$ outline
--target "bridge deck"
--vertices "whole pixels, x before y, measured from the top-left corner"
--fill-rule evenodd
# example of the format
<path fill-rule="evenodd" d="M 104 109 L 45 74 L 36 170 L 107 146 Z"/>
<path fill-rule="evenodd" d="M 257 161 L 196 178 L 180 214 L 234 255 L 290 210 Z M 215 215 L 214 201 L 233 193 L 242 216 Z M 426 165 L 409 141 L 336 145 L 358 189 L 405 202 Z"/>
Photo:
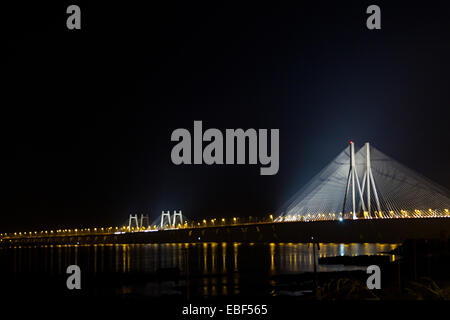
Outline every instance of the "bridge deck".
<path fill-rule="evenodd" d="M 422 218 L 420 219 L 368 219 L 336 221 L 297 222 L 269 223 L 250 223 L 238 225 L 173 229 L 149 232 L 126 232 L 122 233 L 110 231 L 99 233 L 45 235 L 35 236 L 12 236 L 2 237 L 0 242 L 1 246 L 36 244 L 57 245 L 124 243 L 175 243 L 198 242 L 310 242 L 313 236 L 315 241 L 324 242 L 401 242 L 409 238 L 447 238 L 450 233 L 450 218 Z"/>

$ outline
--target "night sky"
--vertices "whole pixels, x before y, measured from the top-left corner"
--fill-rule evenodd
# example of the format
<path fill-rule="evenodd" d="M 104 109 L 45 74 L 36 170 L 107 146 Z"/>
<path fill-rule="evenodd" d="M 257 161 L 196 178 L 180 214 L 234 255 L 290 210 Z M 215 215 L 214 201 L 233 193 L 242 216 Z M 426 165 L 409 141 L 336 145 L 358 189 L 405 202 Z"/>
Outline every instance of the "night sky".
<path fill-rule="evenodd" d="M 4 80 L 1 91 L 2 169 L 3 199 L 0 204 L 2 216 L 0 231 L 22 231 L 61 227 L 113 226 L 123 224 L 131 212 L 147 212 L 153 220 L 164 210 L 181 210 L 189 218 L 245 216 L 263 216 L 275 211 L 346 146 L 351 138 L 359 146 L 368 141 L 383 152 L 445 187 L 450 189 L 448 108 L 450 104 L 450 25 L 448 1 L 413 2 L 409 1 L 297 1 L 280 5 L 277 1 L 250 4 L 210 1 L 206 3 L 151 1 L 148 7 L 124 1 L 115 4 L 74 1 L 50 5 L 35 1 L 10 7 L 2 4 L 1 29 L 1 73 Z M 280 128 L 280 169 L 276 176 L 259 176 L 259 165 L 177 166 L 171 163 L 170 152 L 175 143 L 170 141 L 172 130 L 186 128 L 193 132 L 193 120 L 202 120 L 204 128 Z M 366 28 L 366 7 L 371 4 L 380 5 L 382 14 L 382 29 L 371 31 Z M 66 25 L 66 7 L 71 4 L 81 5 L 82 30 L 67 30 Z"/>

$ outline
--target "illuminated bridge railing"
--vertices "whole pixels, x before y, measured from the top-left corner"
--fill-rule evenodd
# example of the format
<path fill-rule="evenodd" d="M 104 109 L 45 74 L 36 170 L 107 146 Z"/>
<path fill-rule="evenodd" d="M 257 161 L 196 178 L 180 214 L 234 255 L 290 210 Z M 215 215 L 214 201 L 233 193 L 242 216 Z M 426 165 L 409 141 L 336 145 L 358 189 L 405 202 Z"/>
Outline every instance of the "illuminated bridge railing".
<path fill-rule="evenodd" d="M 339 221 L 348 220 L 352 220 L 352 212 L 343 214 L 339 213 L 325 213 L 310 215 L 288 215 L 275 218 L 271 215 L 264 217 L 247 217 L 217 218 L 203 219 L 199 221 L 186 221 L 183 225 L 179 224 L 174 227 L 165 226 L 162 230 L 156 225 L 138 228 L 130 228 L 127 226 L 83 228 L 79 229 L 67 229 L 49 230 L 31 231 L 8 233 L 0 233 L 0 241 L 4 241 L 10 239 L 43 238 L 69 237 L 78 236 L 100 236 L 139 232 L 152 232 L 168 230 L 220 227 L 236 226 L 269 223 L 302 222 L 323 221 L 330 221 L 334 220 Z M 396 212 L 376 212 L 371 217 L 364 213 L 357 219 L 398 219 L 421 218 L 450 218 L 450 213 L 448 208 L 440 211 L 431 209 L 425 210 L 416 209 L 411 211 L 403 210 Z"/>
<path fill-rule="evenodd" d="M 363 212 L 361 217 L 356 218 L 359 219 L 387 219 L 410 218 L 435 218 L 450 217 L 449 209 L 439 210 L 434 210 L 430 208 L 427 210 L 421 210 L 417 209 L 413 210 L 387 211 L 374 211 L 371 216 L 367 212 Z M 350 212 L 345 214 L 339 213 L 325 213 L 303 214 L 293 214 L 277 217 L 274 222 L 312 221 L 332 220 L 336 220 L 353 219 L 352 213 Z"/>
<path fill-rule="evenodd" d="M 269 215 L 268 217 L 244 217 L 222 218 L 213 218 L 203 219 L 199 221 L 185 221 L 183 225 L 179 224 L 175 227 L 166 225 L 162 230 L 158 225 L 147 226 L 138 228 L 125 226 L 84 228 L 50 230 L 30 231 L 7 233 L 0 233 L 0 241 L 6 239 L 42 238 L 59 237 L 86 236 L 97 236 L 119 234 L 138 232 L 153 232 L 163 230 L 189 229 L 194 228 L 217 227 L 233 226 L 251 224 L 273 223 L 274 221 L 273 215 Z"/>

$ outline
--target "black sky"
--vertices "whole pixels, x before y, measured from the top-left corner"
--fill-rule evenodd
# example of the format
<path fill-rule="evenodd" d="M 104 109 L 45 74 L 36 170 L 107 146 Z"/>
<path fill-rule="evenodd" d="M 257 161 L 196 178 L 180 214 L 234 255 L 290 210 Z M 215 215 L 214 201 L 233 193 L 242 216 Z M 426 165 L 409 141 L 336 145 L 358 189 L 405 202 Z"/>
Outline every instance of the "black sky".
<path fill-rule="evenodd" d="M 188 217 L 265 215 L 275 210 L 343 149 L 351 138 L 359 145 L 368 141 L 387 154 L 450 189 L 448 108 L 450 103 L 450 75 L 449 6 L 445 1 L 414 2 L 408 1 L 360 1 L 256 2 L 249 4 L 210 1 L 206 4 L 155 2 L 147 7 L 127 1 L 113 4 L 74 1 L 59 4 L 25 3 L 2 7 L 1 27 L 3 56 L 0 67 L 4 81 L 1 97 L 4 200 L 1 204 L 1 231 L 33 230 L 41 227 L 111 225 L 123 224 L 130 212 L 148 212 L 155 219 L 162 209 L 182 209 Z M 171 131 L 181 127 L 192 130 L 193 120 L 202 120 L 205 128 L 280 128 L 280 170 L 276 176 L 259 176 L 259 166 L 175 166 L 170 161 Z M 370 31 L 365 27 L 366 7 L 377 3 L 382 9 L 382 30 Z M 82 31 L 66 30 L 66 6 L 79 3 L 82 11 Z"/>

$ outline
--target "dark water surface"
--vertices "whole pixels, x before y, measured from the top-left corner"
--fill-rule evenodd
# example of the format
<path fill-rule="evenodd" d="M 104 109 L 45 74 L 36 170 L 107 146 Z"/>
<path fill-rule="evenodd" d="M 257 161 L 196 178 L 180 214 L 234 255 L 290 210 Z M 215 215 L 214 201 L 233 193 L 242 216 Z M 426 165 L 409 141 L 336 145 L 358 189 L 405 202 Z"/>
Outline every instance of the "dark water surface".
<path fill-rule="evenodd" d="M 174 244 L 116 244 L 94 245 L 17 246 L 9 248 L 0 248 L 0 269 L 4 280 L 15 281 L 17 287 L 26 285 L 35 286 L 48 284 L 49 288 L 55 287 L 62 292 L 67 291 L 65 284 L 67 266 L 74 264 L 81 268 L 83 292 L 95 295 L 131 295 L 155 297 L 170 295 L 201 297 L 222 296 L 245 294 L 252 295 L 266 295 L 301 294 L 298 287 L 294 288 L 289 286 L 289 277 L 314 271 L 314 257 L 312 245 L 295 243 L 274 244 L 212 243 L 176 243 Z M 322 257 L 366 255 L 382 254 L 396 248 L 397 244 L 367 243 L 337 244 L 321 244 L 315 259 Z M 316 269 L 320 272 L 365 270 L 364 266 L 318 265 Z M 36 283 L 31 280 L 37 278 L 42 279 Z M 396 260 L 395 256 L 391 254 L 391 260 Z"/>

